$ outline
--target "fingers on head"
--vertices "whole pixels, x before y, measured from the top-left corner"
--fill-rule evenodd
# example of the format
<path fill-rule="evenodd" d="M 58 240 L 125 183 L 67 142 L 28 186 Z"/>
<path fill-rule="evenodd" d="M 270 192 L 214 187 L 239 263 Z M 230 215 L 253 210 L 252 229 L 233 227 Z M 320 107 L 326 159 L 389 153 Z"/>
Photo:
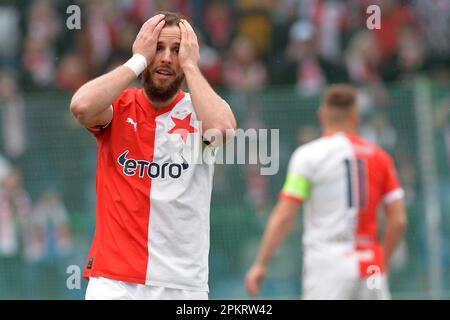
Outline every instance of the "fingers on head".
<path fill-rule="evenodd" d="M 165 15 L 163 14 L 158 14 L 154 16 L 153 17 L 146 21 L 146 23 L 152 23 L 156 24 L 158 23 L 165 18 Z"/>
<path fill-rule="evenodd" d="M 188 29 L 190 30 L 190 35 L 191 33 L 192 37 L 197 44 L 198 40 L 198 39 L 196 34 L 192 26 L 186 21 Z"/>
<path fill-rule="evenodd" d="M 166 21 L 164 19 L 160 21 L 159 22 L 154 29 L 154 32 L 158 32 L 156 33 L 159 34 L 163 28 L 165 24 Z"/>
<path fill-rule="evenodd" d="M 185 40 L 188 40 L 190 38 L 188 32 L 187 28 L 186 27 L 182 21 L 181 19 L 179 23 L 178 23 L 181 33 L 181 38 Z"/>
<path fill-rule="evenodd" d="M 164 19 L 165 15 L 161 14 L 158 14 L 147 20 L 143 25 L 141 29 L 141 30 L 150 31 L 148 30 L 152 31 L 158 26 L 161 21 L 165 21 Z"/>
<path fill-rule="evenodd" d="M 183 21 L 185 20 L 181 19 L 178 23 L 178 25 L 182 31 L 186 32 L 187 30 L 186 26 Z"/>
<path fill-rule="evenodd" d="M 187 20 L 183 19 L 181 19 L 179 25 L 183 36 L 183 30 L 184 30 L 186 38 L 195 41 L 197 41 L 197 37 L 194 30 Z"/>
<path fill-rule="evenodd" d="M 181 21 L 186 28 L 187 31 L 188 29 L 188 32 L 191 32 L 195 34 L 195 33 L 191 25 L 187 20 L 183 19 Z"/>

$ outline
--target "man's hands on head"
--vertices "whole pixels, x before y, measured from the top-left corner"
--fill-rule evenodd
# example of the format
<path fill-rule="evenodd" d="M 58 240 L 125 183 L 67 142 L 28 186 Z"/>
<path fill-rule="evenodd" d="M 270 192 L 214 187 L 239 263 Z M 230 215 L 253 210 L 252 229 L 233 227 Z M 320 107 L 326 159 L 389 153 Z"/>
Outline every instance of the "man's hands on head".
<path fill-rule="evenodd" d="M 146 58 L 148 64 L 152 61 L 156 53 L 157 44 L 160 33 L 164 26 L 165 22 L 163 13 L 158 15 L 154 16 L 145 22 L 141 28 L 132 47 L 132 51 L 134 55 L 139 54 Z"/>
<path fill-rule="evenodd" d="M 199 46 L 197 37 L 191 25 L 186 20 L 182 19 L 179 23 L 179 27 L 181 32 L 181 39 L 179 51 L 178 55 L 179 63 L 182 69 L 186 71 L 186 68 L 198 67 L 199 62 L 200 58 Z"/>
<path fill-rule="evenodd" d="M 133 57 L 123 65 L 127 68 L 119 67 L 111 71 L 88 82 L 79 88 L 72 98 L 70 106 L 71 111 L 80 124 L 89 128 L 107 125 L 112 120 L 113 114 L 112 104 L 146 67 L 155 58 L 158 39 L 165 24 L 164 15 L 158 14 L 144 23 L 136 38 L 132 48 L 133 53 Z"/>

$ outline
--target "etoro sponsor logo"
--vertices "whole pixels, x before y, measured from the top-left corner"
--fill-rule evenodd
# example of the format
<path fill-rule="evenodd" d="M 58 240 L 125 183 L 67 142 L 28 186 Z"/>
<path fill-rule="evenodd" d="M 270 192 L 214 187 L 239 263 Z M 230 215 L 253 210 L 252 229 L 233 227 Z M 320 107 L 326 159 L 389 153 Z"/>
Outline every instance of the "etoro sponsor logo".
<path fill-rule="evenodd" d="M 117 159 L 118 163 L 123 167 L 123 173 L 127 176 L 133 176 L 138 175 L 140 179 L 146 176 L 146 175 L 152 179 L 157 178 L 161 178 L 163 179 L 168 177 L 176 179 L 180 177 L 184 170 L 186 170 L 190 165 L 185 161 L 182 163 L 172 163 L 166 162 L 162 164 L 159 164 L 155 162 L 150 162 L 146 160 L 143 160 L 128 158 L 127 157 L 129 150 L 125 150 Z"/>

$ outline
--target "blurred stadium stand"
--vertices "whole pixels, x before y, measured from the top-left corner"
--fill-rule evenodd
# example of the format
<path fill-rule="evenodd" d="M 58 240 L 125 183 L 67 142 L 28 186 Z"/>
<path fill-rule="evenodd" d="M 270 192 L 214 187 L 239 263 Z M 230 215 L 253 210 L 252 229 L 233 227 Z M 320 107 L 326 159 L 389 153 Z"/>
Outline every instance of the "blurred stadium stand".
<path fill-rule="evenodd" d="M 289 156 L 296 147 L 320 135 L 316 114 L 319 96 L 326 83 L 349 81 L 359 87 L 361 119 L 360 134 L 383 147 L 394 157 L 406 195 L 409 223 L 405 241 L 393 257 L 389 282 L 394 299 L 450 299 L 450 169 L 450 1 L 379 1 L 382 8 L 382 30 L 374 31 L 365 30 L 365 9 L 372 1 L 360 0 L 336 1 L 323 0 L 148 1 L 140 0 L 104 1 L 22 1 L 0 1 L 0 205 L 0 299 L 83 299 L 86 281 L 82 280 L 80 290 L 69 290 L 66 285 L 68 266 L 75 265 L 83 268 L 95 226 L 95 187 L 96 143 L 88 132 L 76 124 L 69 111 L 70 95 L 84 82 L 126 61 L 136 33 L 142 23 L 158 9 L 169 9 L 182 12 L 194 22 L 202 41 L 202 71 L 233 108 L 240 128 L 280 129 L 280 171 L 276 176 L 260 176 L 258 165 L 216 165 L 211 214 L 210 299 L 246 299 L 243 278 L 255 255 L 266 220 L 282 185 Z M 302 219 L 300 214 L 296 227 L 271 263 L 261 297 L 271 299 L 297 299 L 300 293 Z M 65 27 L 66 7 L 74 3 L 80 5 L 82 14 L 82 30 L 69 30 Z"/>

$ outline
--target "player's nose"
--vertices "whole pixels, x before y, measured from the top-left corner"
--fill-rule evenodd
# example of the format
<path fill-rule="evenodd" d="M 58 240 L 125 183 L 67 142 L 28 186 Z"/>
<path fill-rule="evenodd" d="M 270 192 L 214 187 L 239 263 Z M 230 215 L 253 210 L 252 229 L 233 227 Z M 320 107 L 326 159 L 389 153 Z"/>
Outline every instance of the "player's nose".
<path fill-rule="evenodd" d="M 170 49 L 168 48 L 167 48 L 162 52 L 161 61 L 163 63 L 168 64 L 172 64 L 172 54 Z"/>

